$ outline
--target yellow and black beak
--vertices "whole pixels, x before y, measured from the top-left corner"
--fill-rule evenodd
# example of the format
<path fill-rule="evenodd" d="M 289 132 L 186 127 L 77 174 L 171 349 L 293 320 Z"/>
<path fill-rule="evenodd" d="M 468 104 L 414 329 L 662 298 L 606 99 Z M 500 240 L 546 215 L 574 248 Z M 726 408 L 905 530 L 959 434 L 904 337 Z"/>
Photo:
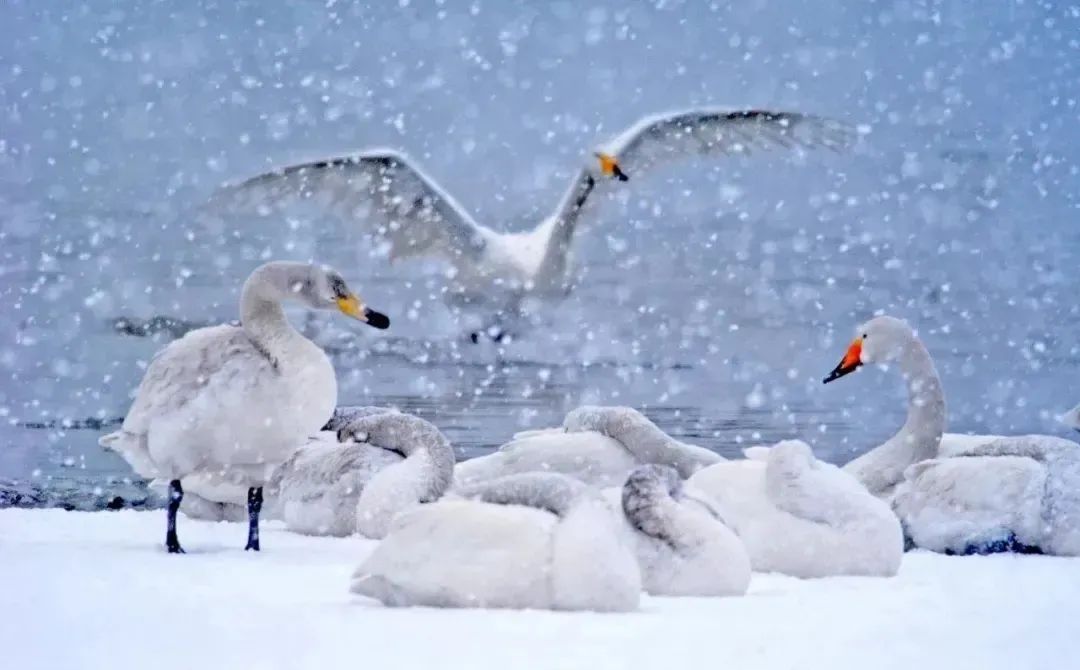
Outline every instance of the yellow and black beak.
<path fill-rule="evenodd" d="M 605 176 L 617 178 L 620 181 L 628 181 L 629 177 L 623 172 L 616 158 L 609 154 L 601 152 L 597 152 L 594 154 L 599 161 L 601 173 Z"/>
<path fill-rule="evenodd" d="M 336 301 L 340 311 L 345 314 L 378 329 L 385 329 L 389 327 L 390 321 L 386 315 L 366 307 L 360 301 L 355 295 L 351 293 L 343 297 L 338 297 Z"/>
<path fill-rule="evenodd" d="M 862 349 L 862 338 L 856 338 L 849 346 L 849 348 L 840 362 L 829 374 L 823 381 L 823 383 L 828 383 L 844 376 L 854 371 L 862 365 L 861 357 Z"/>

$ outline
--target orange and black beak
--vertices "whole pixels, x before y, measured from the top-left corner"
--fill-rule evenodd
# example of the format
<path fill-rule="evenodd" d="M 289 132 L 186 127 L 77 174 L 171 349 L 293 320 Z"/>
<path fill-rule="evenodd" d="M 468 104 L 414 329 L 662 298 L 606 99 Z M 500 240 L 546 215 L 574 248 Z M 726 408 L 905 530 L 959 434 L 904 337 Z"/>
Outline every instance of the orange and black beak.
<path fill-rule="evenodd" d="M 861 357 L 862 349 L 862 338 L 856 338 L 850 345 L 841 361 L 829 374 L 823 381 L 823 383 L 828 383 L 844 376 L 854 371 L 862 365 Z"/>
<path fill-rule="evenodd" d="M 620 181 L 628 181 L 629 177 L 622 171 L 616 158 L 609 154 L 601 152 L 597 152 L 594 154 L 599 161 L 601 173 L 605 176 L 617 178 Z"/>

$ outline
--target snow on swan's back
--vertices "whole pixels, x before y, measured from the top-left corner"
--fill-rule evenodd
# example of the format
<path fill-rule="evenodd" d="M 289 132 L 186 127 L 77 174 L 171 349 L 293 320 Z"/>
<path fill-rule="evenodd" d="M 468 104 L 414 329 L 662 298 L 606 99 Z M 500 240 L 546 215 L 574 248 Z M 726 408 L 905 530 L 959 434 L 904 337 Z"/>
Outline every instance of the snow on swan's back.
<path fill-rule="evenodd" d="M 467 485 L 506 475 L 528 472 L 551 472 L 569 475 L 595 487 L 622 486 L 632 469 L 641 464 L 668 465 L 676 469 L 683 478 L 688 477 L 699 469 L 723 459 L 707 449 L 673 440 L 647 418 L 632 408 L 583 406 L 568 413 L 561 428 L 522 433 L 494 453 L 459 463 L 454 471 L 457 485 Z"/>
<path fill-rule="evenodd" d="M 603 498 L 574 479 L 551 473 L 529 473 L 499 478 L 460 492 L 472 499 L 448 499 L 413 509 L 396 518 L 388 535 L 354 574 L 352 591 L 394 606 L 424 606 L 625 611 L 637 608 L 641 584 L 636 559 L 619 534 Z"/>
<path fill-rule="evenodd" d="M 903 551 L 902 533 L 899 523 L 886 504 L 869 493 L 852 477 L 834 466 L 815 459 L 808 445 L 799 440 L 784 441 L 771 448 L 754 448 L 751 459 L 721 463 L 702 470 L 688 481 L 716 501 L 726 521 L 733 526 L 747 548 L 755 571 L 783 573 L 799 577 L 821 577 L 835 575 L 892 576 L 898 570 Z"/>

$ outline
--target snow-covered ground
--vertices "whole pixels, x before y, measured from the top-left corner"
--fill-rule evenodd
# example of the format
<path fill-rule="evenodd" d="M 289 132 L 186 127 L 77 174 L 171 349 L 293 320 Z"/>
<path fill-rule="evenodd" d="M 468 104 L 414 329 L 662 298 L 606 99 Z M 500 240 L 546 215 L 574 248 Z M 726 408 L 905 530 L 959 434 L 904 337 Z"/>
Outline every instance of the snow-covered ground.
<path fill-rule="evenodd" d="M 810 581 L 756 574 L 747 597 L 723 599 L 644 598 L 640 612 L 627 614 L 391 609 L 348 593 L 348 575 L 374 543 L 359 539 L 308 538 L 289 533 L 276 523 L 265 524 L 262 554 L 243 553 L 244 527 L 180 519 L 180 533 L 188 555 L 168 556 L 160 546 L 165 516 L 160 512 L 94 513 L 0 509 L 0 652 L 4 667 L 22 670 L 34 668 L 260 668 L 544 668 L 797 668 L 804 669 L 1061 668 L 1080 658 L 1080 560 L 1037 556 L 948 557 L 918 552 L 906 555 L 900 575 L 892 579 L 844 578 Z"/>

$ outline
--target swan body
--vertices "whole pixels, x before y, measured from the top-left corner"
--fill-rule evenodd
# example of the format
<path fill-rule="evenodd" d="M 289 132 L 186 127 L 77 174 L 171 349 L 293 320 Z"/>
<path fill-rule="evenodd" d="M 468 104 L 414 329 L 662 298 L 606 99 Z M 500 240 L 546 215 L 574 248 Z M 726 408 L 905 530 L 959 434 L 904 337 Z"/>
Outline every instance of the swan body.
<path fill-rule="evenodd" d="M 1027 435 L 1001 438 L 982 443 L 948 457 L 924 460 L 909 467 L 892 500 L 893 507 L 916 546 L 944 553 L 982 553 L 1001 550 L 1080 556 L 1080 445 L 1065 439 L 1044 435 Z"/>
<path fill-rule="evenodd" d="M 247 520 L 246 504 L 247 488 L 225 480 L 214 473 L 200 472 L 182 478 L 183 497 L 179 510 L 189 517 L 200 520 L 237 522 Z M 307 446 L 313 449 L 338 445 L 337 431 L 359 417 L 394 410 L 378 407 L 340 407 L 335 409 L 331 417 L 318 433 L 308 438 Z M 262 518 L 280 518 L 273 482 L 278 475 L 275 468 L 268 493 L 271 501 L 267 509 L 263 510 Z M 163 479 L 154 479 L 149 485 L 151 489 L 167 495 L 168 481 Z M 382 456 L 390 462 L 397 461 L 397 453 L 378 449 L 375 458 Z"/>
<path fill-rule="evenodd" d="M 288 324 L 281 302 L 296 299 L 315 309 L 335 309 L 380 328 L 389 325 L 386 317 L 363 306 L 335 271 L 303 263 L 271 262 L 258 267 L 245 282 L 241 298 L 241 326 L 213 326 L 195 330 L 165 347 L 152 359 L 120 430 L 100 438 L 102 445 L 120 453 L 140 476 L 170 481 L 168 550 L 181 552 L 175 537 L 175 512 L 183 497 L 180 479 L 195 475 L 249 489 L 250 548 L 258 548 L 257 519 L 262 499 L 261 488 L 276 467 L 324 423 L 333 411 L 337 392 L 335 373 L 325 353 Z"/>
<path fill-rule="evenodd" d="M 471 499 L 447 499 L 404 512 L 392 522 L 389 533 L 354 573 L 351 591 L 393 606 L 416 606 L 618 611 L 637 609 L 641 584 L 637 561 L 612 522 L 607 506 L 601 496 L 576 480 L 552 473 L 527 473 L 491 481 L 474 491 L 461 491 Z"/>
<path fill-rule="evenodd" d="M 851 461 L 845 468 L 872 492 L 890 502 L 910 539 L 919 547 L 947 553 L 984 553 L 1004 550 L 1037 551 L 1066 555 L 1080 555 L 1080 495 L 1074 492 L 1080 490 L 1080 444 L 1049 435 L 1002 436 L 945 434 L 945 395 L 929 353 L 906 321 L 883 315 L 863 324 L 843 360 L 827 381 L 852 372 L 861 365 L 896 363 L 909 389 L 909 417 L 898 433 L 884 444 Z"/>
<path fill-rule="evenodd" d="M 467 485 L 502 476 L 527 472 L 553 472 L 574 477 L 591 486 L 602 488 L 622 485 L 632 470 L 638 465 L 650 463 L 673 466 L 684 479 L 700 468 L 722 461 L 721 457 L 709 450 L 672 439 L 641 414 L 630 408 L 585 406 L 569 412 L 562 428 L 521 433 L 494 453 L 459 463 L 455 470 L 455 481 L 460 485 Z"/>
<path fill-rule="evenodd" d="M 357 532 L 377 540 L 385 535 L 393 518 L 416 504 L 433 502 L 442 496 L 452 481 L 454 456 L 450 443 L 432 424 L 414 416 L 377 408 L 366 408 L 340 424 L 333 441 L 314 441 L 296 451 L 276 472 L 270 486 L 281 516 L 290 530 L 307 534 L 344 536 Z"/>
<path fill-rule="evenodd" d="M 644 590 L 651 595 L 672 596 L 734 596 L 746 594 L 751 574 L 750 559 L 742 542 L 732 530 L 726 526 L 703 494 L 696 494 L 684 485 L 677 472 L 669 466 L 645 465 L 634 469 L 623 486 L 606 489 L 603 493 L 609 504 L 613 517 L 634 550 L 640 570 Z"/>
<path fill-rule="evenodd" d="M 645 171 L 658 164 L 687 156 L 745 154 L 764 148 L 808 149 L 818 147 L 841 149 L 853 140 L 852 130 L 839 122 L 803 113 L 761 110 L 695 109 L 662 113 L 643 119 L 594 152 L 598 161 L 577 170 L 554 212 L 529 231 L 506 233 L 478 224 L 466 210 L 408 157 L 393 149 L 376 149 L 284 167 L 219 189 L 210 202 L 213 209 L 253 211 L 265 216 L 292 202 L 306 201 L 323 207 L 329 213 L 364 225 L 364 230 L 387 248 L 390 260 L 424 256 L 442 258 L 452 267 L 445 297 L 453 305 L 481 305 L 510 314 L 520 312 L 525 297 L 560 298 L 570 290 L 570 251 L 579 220 L 597 187 L 609 179 L 627 180 L 627 172 Z"/>
<path fill-rule="evenodd" d="M 903 537 L 899 523 L 886 504 L 868 493 L 855 479 L 833 466 L 815 459 L 809 447 L 801 441 L 785 441 L 774 446 L 752 448 L 746 460 L 721 462 L 698 472 L 687 482 L 709 496 L 746 546 L 754 571 L 777 572 L 804 578 L 844 575 L 891 576 L 898 571 L 903 551 Z"/>

